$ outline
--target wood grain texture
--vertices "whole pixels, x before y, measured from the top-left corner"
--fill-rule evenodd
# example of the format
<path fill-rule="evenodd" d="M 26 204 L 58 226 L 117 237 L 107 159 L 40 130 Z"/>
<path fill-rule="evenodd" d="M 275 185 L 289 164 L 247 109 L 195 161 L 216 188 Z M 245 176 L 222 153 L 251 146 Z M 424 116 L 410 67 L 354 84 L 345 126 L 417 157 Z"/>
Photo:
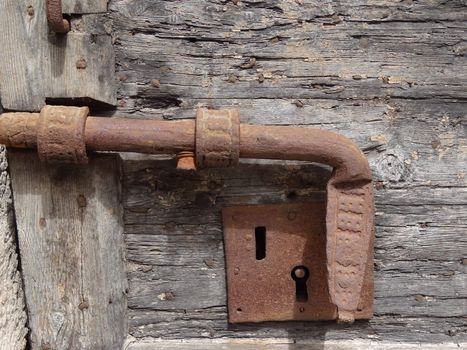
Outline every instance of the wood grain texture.
<path fill-rule="evenodd" d="M 31 349 L 120 349 L 127 332 L 126 321 L 126 280 L 124 272 L 122 247 L 123 243 L 121 216 L 119 200 L 119 164 L 115 156 L 96 156 L 87 167 L 49 166 L 40 163 L 35 153 L 14 151 L 9 154 L 17 223 L 19 244 L 29 320 Z"/>
<path fill-rule="evenodd" d="M 26 326 L 27 320 L 25 309 L 24 295 L 21 276 L 18 270 L 18 261 L 16 239 L 16 232 L 14 222 L 14 215 L 12 205 L 12 196 L 10 184 L 10 178 L 7 171 L 8 165 L 6 157 L 6 151 L 4 147 L 0 145 L 0 350 L 24 350 L 26 346 L 26 340 L 27 330 Z"/>
<path fill-rule="evenodd" d="M 388 342 L 362 341 L 347 341 L 343 342 L 331 341 L 327 341 L 324 343 L 309 343 L 305 344 L 289 343 L 285 341 L 282 343 L 271 343 L 270 341 L 240 342 L 233 342 L 225 343 L 221 342 L 193 341 L 187 344 L 179 341 L 153 341 L 147 340 L 144 342 L 135 342 L 130 344 L 125 350 L 225 350 L 351 350 L 355 349 L 364 350 L 398 350 L 402 348 L 406 350 L 456 350 L 460 347 L 456 344 L 448 343 L 432 345 L 426 344 L 403 344 L 395 342 L 392 343 Z"/>
<path fill-rule="evenodd" d="M 62 0 L 63 13 L 68 14 L 77 14 L 96 13 L 107 12 L 107 6 L 108 0 Z"/>
<path fill-rule="evenodd" d="M 0 58 L 0 70 L 1 98 L 4 109 L 19 111 L 37 111 L 46 104 L 46 99 L 74 98 L 79 99 L 90 99 L 111 105 L 115 104 L 114 65 L 114 58 L 108 23 L 102 15 L 85 15 L 72 20 L 72 31 L 66 35 L 57 35 L 49 31 L 46 18 L 45 1 L 41 0 L 26 1 L 7 0 L 0 2 L 0 44 L 2 51 Z M 101 22 L 99 26 L 94 25 Z"/>
<path fill-rule="evenodd" d="M 364 150 L 370 161 L 376 186 L 376 204 L 375 317 L 370 321 L 344 326 L 327 323 L 281 323 L 231 326 L 227 324 L 223 246 L 220 209 L 228 205 L 306 201 L 325 197 L 326 170 L 312 166 L 290 163 L 242 164 L 238 169 L 205 171 L 188 175 L 175 170 L 174 161 L 129 159 L 124 164 L 125 237 L 129 264 L 129 308 L 130 334 L 138 339 L 146 337 L 169 339 L 270 339 L 285 338 L 294 341 L 367 339 L 411 343 L 461 343 L 467 340 L 466 250 L 466 212 L 467 198 L 466 161 L 467 59 L 467 8 L 464 1 L 294 1 L 266 0 L 223 1 L 217 0 L 157 1 L 114 0 L 110 4 L 113 23 L 119 86 L 119 113 L 138 118 L 194 118 L 196 107 L 239 108 L 242 122 L 258 124 L 312 126 L 332 130 L 350 137 Z"/>
<path fill-rule="evenodd" d="M 227 325 L 224 256 L 220 208 L 231 205 L 304 201 L 325 198 L 324 187 L 327 177 L 322 169 L 310 166 L 288 165 L 243 165 L 236 169 L 203 171 L 189 175 L 174 170 L 174 161 L 127 161 L 125 165 L 124 184 L 125 227 L 130 288 L 129 296 L 130 318 L 130 332 L 134 337 L 195 338 L 240 338 L 289 337 L 293 339 L 308 339 L 325 336 L 329 339 L 343 339 L 356 337 L 397 340 L 403 335 L 405 341 L 447 341 L 465 337 L 465 287 L 465 219 L 466 191 L 457 189 L 423 190 L 424 198 L 417 190 L 381 189 L 376 194 L 377 220 L 375 295 L 375 318 L 368 322 L 359 322 L 349 328 L 329 323 L 286 323 L 250 325 Z M 426 219 L 437 212 L 440 219 Z M 404 331 L 408 327 L 417 331 Z M 450 203 L 443 204 L 443 198 Z"/>

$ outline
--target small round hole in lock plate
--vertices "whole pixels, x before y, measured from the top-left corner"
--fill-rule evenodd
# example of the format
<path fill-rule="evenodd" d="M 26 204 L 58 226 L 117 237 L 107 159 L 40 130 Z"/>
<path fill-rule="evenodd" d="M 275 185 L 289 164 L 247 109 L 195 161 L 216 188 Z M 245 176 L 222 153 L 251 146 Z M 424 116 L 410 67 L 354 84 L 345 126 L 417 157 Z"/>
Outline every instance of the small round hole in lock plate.
<path fill-rule="evenodd" d="M 235 310 L 239 313 L 241 313 L 243 311 L 242 308 L 240 308 L 240 307 Z"/>

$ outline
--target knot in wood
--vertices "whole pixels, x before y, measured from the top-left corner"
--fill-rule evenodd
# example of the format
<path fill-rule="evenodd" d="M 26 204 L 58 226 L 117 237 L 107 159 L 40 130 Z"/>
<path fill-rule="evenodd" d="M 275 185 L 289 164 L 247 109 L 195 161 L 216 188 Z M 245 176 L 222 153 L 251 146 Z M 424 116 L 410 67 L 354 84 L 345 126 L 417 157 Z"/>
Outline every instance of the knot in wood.
<path fill-rule="evenodd" d="M 41 111 L 38 122 L 37 135 L 37 147 L 40 159 L 45 162 L 52 163 L 66 163 L 85 164 L 89 161 L 86 153 L 85 134 L 85 126 L 87 117 L 89 113 L 89 108 L 83 107 L 45 106 Z"/>
<path fill-rule="evenodd" d="M 237 165 L 239 161 L 240 151 L 240 123 L 238 110 L 217 110 L 199 109 L 197 113 L 196 124 L 196 160 L 198 168 L 217 167 L 228 167 Z"/>

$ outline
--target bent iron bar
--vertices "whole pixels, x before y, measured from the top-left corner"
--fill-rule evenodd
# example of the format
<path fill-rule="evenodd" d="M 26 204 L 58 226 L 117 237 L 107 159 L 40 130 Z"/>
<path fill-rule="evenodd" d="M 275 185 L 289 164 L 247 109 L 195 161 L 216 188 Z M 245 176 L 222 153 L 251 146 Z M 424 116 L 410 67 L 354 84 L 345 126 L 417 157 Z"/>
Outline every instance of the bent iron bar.
<path fill-rule="evenodd" d="M 70 25 L 69 21 L 63 18 L 62 5 L 61 0 L 46 0 L 47 20 L 50 28 L 53 32 L 64 34 L 70 31 Z"/>
<path fill-rule="evenodd" d="M 141 120 L 118 118 L 88 117 L 89 109 L 85 108 L 53 106 L 47 106 L 39 113 L 6 113 L 0 117 L 0 143 L 11 147 L 26 148 L 37 148 L 41 159 L 48 162 L 65 162 L 86 163 L 88 151 L 102 151 L 179 154 L 179 167 L 189 169 L 207 167 L 232 166 L 238 164 L 239 158 L 272 159 L 311 161 L 331 165 L 334 169 L 327 187 L 327 212 L 326 217 L 328 282 L 331 301 L 337 306 L 337 321 L 352 323 L 358 310 L 368 256 L 371 252 L 371 244 L 374 231 L 374 210 L 371 172 L 366 157 L 352 141 L 341 135 L 320 129 L 240 124 L 238 113 L 234 111 L 215 111 L 203 109 L 198 111 L 196 121 L 189 120 L 173 121 Z"/>

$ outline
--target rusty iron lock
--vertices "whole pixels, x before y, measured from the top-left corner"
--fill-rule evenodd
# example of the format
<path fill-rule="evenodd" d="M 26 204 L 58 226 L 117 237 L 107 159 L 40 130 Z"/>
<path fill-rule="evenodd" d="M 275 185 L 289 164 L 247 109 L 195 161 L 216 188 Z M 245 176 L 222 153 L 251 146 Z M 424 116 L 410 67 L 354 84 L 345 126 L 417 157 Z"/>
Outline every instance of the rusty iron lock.
<path fill-rule="evenodd" d="M 192 170 L 205 167 L 227 167 L 237 165 L 240 158 L 297 160 L 324 163 L 334 168 L 327 186 L 327 199 L 325 203 L 306 203 L 228 208 L 223 209 L 226 253 L 229 314 L 229 322 L 254 322 L 276 320 L 333 320 L 349 323 L 361 318 L 372 318 L 373 282 L 374 201 L 371 172 L 366 157 L 352 141 L 341 135 L 322 129 L 240 124 L 238 112 L 230 110 L 217 111 L 202 109 L 198 111 L 196 120 L 165 121 L 91 117 L 87 108 L 47 106 L 39 113 L 5 113 L 0 119 L 0 143 L 11 147 L 37 148 L 41 159 L 47 162 L 64 162 L 86 164 L 88 152 L 102 151 L 176 154 L 179 169 Z"/>

